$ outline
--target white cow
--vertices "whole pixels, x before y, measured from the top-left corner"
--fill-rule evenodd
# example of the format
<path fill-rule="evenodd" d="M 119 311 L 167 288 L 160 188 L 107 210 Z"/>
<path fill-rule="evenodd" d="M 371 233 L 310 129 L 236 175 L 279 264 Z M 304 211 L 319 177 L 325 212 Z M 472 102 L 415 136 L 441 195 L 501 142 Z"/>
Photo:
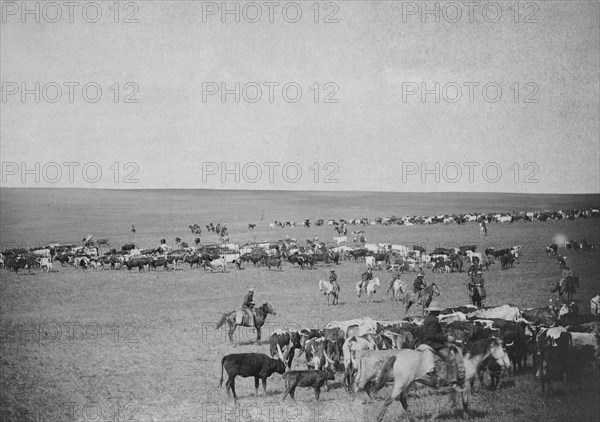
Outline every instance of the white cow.
<path fill-rule="evenodd" d="M 366 264 L 367 268 L 374 268 L 376 263 L 375 262 L 375 257 L 371 256 L 366 256 L 365 259 Z"/>
<path fill-rule="evenodd" d="M 339 237 L 334 237 L 333 239 L 338 245 L 338 246 L 342 244 L 342 243 L 346 243 L 348 239 L 348 236 L 343 236 Z"/>
<path fill-rule="evenodd" d="M 40 268 L 43 270 L 45 267 L 47 271 L 45 272 L 49 272 L 51 271 L 53 266 L 52 262 L 50 258 L 42 257 L 44 258 L 39 258 L 39 260 Z"/>
<path fill-rule="evenodd" d="M 591 308 L 591 314 L 594 315 L 600 315 L 600 295 L 596 295 L 596 296 L 592 298 L 590 302 Z"/>
<path fill-rule="evenodd" d="M 38 257 L 51 258 L 51 251 L 48 249 L 40 249 L 32 251 L 32 254 L 36 255 Z"/>

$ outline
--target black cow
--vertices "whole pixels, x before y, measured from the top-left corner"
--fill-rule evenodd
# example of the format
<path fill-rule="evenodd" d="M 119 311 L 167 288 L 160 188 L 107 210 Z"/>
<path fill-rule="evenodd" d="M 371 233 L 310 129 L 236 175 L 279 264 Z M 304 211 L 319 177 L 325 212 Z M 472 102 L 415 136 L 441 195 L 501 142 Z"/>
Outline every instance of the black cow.
<path fill-rule="evenodd" d="M 233 394 L 235 401 L 237 397 L 235 390 L 235 376 L 248 377 L 255 377 L 255 393 L 258 397 L 259 378 L 261 379 L 265 396 L 266 394 L 266 379 L 275 373 L 284 374 L 286 369 L 284 362 L 271 358 L 265 354 L 261 353 L 242 353 L 240 354 L 232 354 L 224 356 L 221 361 L 222 371 L 219 387 L 221 387 L 223 382 L 223 369 L 227 370 L 228 378 L 226 385 L 226 392 L 229 397 L 229 388 Z"/>
<path fill-rule="evenodd" d="M 282 398 L 282 402 L 286 397 L 289 394 L 292 400 L 296 400 L 294 396 L 296 387 L 310 387 L 314 388 L 315 396 L 316 400 L 318 400 L 320 395 L 320 390 L 323 385 L 327 385 L 327 380 L 335 380 L 334 373 L 330 368 L 321 371 L 315 370 L 301 370 L 289 371 L 284 375 L 285 383 L 285 392 Z"/>
<path fill-rule="evenodd" d="M 526 360 L 527 362 L 527 340 L 524 327 L 521 323 L 512 321 L 506 323 L 502 331 L 502 338 L 508 354 L 511 360 L 515 372 L 519 371 L 527 367 Z"/>
<path fill-rule="evenodd" d="M 508 269 L 508 268 L 513 266 L 515 261 L 514 257 L 510 254 L 505 254 L 500 256 L 501 269 L 503 270 Z"/>
<path fill-rule="evenodd" d="M 132 250 L 136 248 L 135 244 L 131 243 L 130 243 L 122 246 L 122 251 L 128 251 Z"/>
<path fill-rule="evenodd" d="M 459 246 L 459 251 L 462 252 L 463 255 L 469 250 L 473 252 L 475 252 L 477 246 L 475 245 L 468 245 L 464 246 Z"/>

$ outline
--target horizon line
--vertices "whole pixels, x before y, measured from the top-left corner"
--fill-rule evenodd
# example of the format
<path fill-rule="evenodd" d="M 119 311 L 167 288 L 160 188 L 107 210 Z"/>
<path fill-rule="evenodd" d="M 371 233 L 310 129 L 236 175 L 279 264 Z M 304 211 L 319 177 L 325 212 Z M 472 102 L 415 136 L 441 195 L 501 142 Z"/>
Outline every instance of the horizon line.
<path fill-rule="evenodd" d="M 0 189 L 26 189 L 73 190 L 84 190 L 123 191 L 142 191 L 157 190 L 172 191 L 176 190 L 221 191 L 254 192 L 298 192 L 321 193 L 376 193 L 399 194 L 489 194 L 512 195 L 600 195 L 600 192 L 577 192 L 573 193 L 559 192 L 538 192 L 534 193 L 526 192 L 518 192 L 504 191 L 500 192 L 488 191 L 432 191 L 403 191 L 351 190 L 318 190 L 300 189 L 296 190 L 282 189 L 237 189 L 225 188 L 221 189 L 217 188 L 196 188 L 180 187 L 130 188 L 82 187 L 26 186 L 27 187 L 0 186 Z"/>

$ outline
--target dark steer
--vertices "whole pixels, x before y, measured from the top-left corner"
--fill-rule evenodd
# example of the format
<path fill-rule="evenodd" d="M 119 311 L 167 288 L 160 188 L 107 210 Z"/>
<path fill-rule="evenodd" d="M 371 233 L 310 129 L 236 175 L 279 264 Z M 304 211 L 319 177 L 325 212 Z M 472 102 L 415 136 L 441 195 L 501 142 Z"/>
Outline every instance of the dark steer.
<path fill-rule="evenodd" d="M 281 360 L 273 359 L 265 354 L 259 353 L 243 353 L 241 354 L 232 354 L 224 356 L 221 361 L 222 369 L 221 377 L 219 387 L 221 387 L 223 382 L 223 369 L 227 370 L 228 378 L 226 385 L 227 396 L 230 396 L 229 390 L 230 388 L 236 401 L 237 397 L 235 390 L 235 376 L 248 377 L 255 377 L 255 393 L 258 397 L 259 378 L 262 380 L 263 389 L 266 397 L 266 380 L 274 373 L 284 374 L 286 369 L 285 365 Z"/>
<path fill-rule="evenodd" d="M 329 368 L 324 369 L 326 370 L 301 370 L 289 371 L 284 375 L 285 383 L 285 392 L 282 398 L 282 402 L 286 397 L 289 394 L 292 400 L 296 400 L 294 396 L 296 387 L 314 387 L 315 397 L 317 401 L 319 399 L 321 388 L 326 385 L 328 380 L 333 380 L 335 379 L 333 371 Z"/>

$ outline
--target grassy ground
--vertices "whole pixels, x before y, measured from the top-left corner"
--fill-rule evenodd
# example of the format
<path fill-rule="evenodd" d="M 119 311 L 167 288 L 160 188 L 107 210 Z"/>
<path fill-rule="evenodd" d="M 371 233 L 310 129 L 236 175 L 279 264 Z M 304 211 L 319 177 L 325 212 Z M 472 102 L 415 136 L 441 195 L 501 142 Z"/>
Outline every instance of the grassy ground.
<path fill-rule="evenodd" d="M 317 404 L 311 391 L 299 388 L 296 403 L 279 401 L 283 388 L 282 376 L 276 375 L 268 380 L 267 395 L 255 399 L 252 379 L 237 379 L 238 405 L 226 399 L 224 389 L 218 389 L 221 357 L 227 354 L 253 351 L 268 353 L 268 335 L 277 328 L 322 327 L 329 321 L 365 317 L 386 320 L 402 319 L 403 309 L 379 291 L 373 304 L 357 304 L 352 289 L 365 265 L 346 261 L 336 267 L 342 290 L 340 306 L 327 306 L 317 287 L 318 279 L 327 277 L 330 266 L 304 271 L 287 265 L 282 272 L 247 266 L 241 272 L 231 268 L 224 275 L 186 268 L 169 272 L 86 271 L 57 267 L 59 272 L 30 275 L 0 271 L 0 306 L 1 332 L 0 355 L 0 413 L 3 421 L 114 421 L 118 420 L 163 421 L 372 421 L 381 407 L 381 400 L 364 404 L 361 399 L 353 401 L 343 389 L 338 375 L 331 391 L 323 392 Z M 497 263 L 484 273 L 489 305 L 511 303 L 524 307 L 544 306 L 552 296 L 550 286 L 561 276 L 556 260 L 547 258 L 542 250 L 558 233 L 574 239 L 586 238 L 600 246 L 598 219 L 557 222 L 490 225 L 490 236 L 481 239 L 476 225 L 445 225 L 406 227 L 368 227 L 366 236 L 379 242 L 418 243 L 432 249 L 435 245 L 468 244 L 510 246 L 521 243 L 525 252 L 520 265 L 502 272 Z M 500 391 L 492 392 L 481 386 L 472 399 L 472 418 L 483 421 L 597 421 L 600 408 L 598 374 L 587 374 L 582 394 L 573 386 L 556 383 L 556 393 L 541 398 L 541 389 L 530 372 L 502 378 Z M 244 329 L 236 331 L 235 344 L 230 344 L 225 331 L 213 328 L 221 313 L 238 308 L 248 286 L 255 286 L 257 303 L 270 302 L 278 313 L 268 317 L 261 343 L 254 342 L 254 335 Z M 424 388 L 413 388 L 408 400 L 413 416 L 420 420 L 456 420 L 447 391 Z M 569 255 L 570 265 L 583 282 L 577 297 L 582 312 L 589 312 L 589 298 L 599 293 L 600 255 L 597 251 Z M 468 302 L 463 274 L 435 275 L 428 271 L 425 279 L 440 285 L 442 305 L 456 305 Z M 317 234 L 323 239 L 333 236 L 330 227 L 278 230 L 276 237 L 268 228 L 258 227 L 254 233 L 240 233 L 239 237 L 273 238 L 288 235 L 303 240 Z M 403 419 L 400 403 L 392 403 L 385 421 Z M 148 246 L 157 242 L 154 233 L 138 240 Z M 88 222 L 78 222 L 69 230 L 85 232 Z M 376 273 L 386 286 L 391 277 L 385 273 Z M 158 233 L 171 223 L 157 220 Z M 300 358 L 293 367 L 304 368 L 304 362 Z M 380 399 L 390 392 L 388 387 L 380 392 Z M 414 278 L 413 274 L 402 276 L 409 283 Z"/>

